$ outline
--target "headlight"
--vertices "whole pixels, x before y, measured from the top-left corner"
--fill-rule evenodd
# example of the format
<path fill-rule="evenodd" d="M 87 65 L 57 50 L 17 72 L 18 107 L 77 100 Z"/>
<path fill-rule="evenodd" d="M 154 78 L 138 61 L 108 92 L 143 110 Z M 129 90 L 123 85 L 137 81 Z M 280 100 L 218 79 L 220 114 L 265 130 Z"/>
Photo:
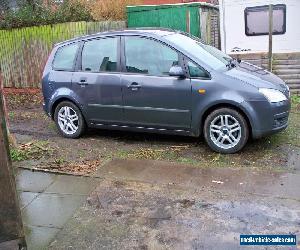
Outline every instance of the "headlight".
<path fill-rule="evenodd" d="M 286 96 L 281 92 L 279 90 L 264 88 L 260 88 L 259 91 L 261 93 L 267 98 L 269 102 L 274 103 L 275 103 L 287 100 Z"/>

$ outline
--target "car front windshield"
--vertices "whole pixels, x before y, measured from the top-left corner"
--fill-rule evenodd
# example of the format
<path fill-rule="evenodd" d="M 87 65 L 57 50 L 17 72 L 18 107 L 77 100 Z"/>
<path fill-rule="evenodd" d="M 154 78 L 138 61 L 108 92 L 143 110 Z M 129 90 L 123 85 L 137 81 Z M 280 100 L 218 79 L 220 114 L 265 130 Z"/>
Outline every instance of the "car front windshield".
<path fill-rule="evenodd" d="M 209 45 L 202 43 L 199 39 L 187 36 L 187 35 L 177 33 L 175 34 L 168 35 L 163 37 L 177 46 L 180 47 L 194 56 L 198 58 L 205 63 L 215 70 L 224 70 L 228 64 L 231 58 L 231 57 L 227 55 L 219 50 Z"/>

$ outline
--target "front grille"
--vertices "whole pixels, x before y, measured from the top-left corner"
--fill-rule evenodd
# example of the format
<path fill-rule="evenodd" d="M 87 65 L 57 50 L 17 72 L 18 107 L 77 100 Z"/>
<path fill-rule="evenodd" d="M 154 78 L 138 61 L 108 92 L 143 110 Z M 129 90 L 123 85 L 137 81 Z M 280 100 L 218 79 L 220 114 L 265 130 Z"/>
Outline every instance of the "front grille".
<path fill-rule="evenodd" d="M 274 128 L 281 127 L 287 124 L 288 122 L 288 116 L 283 116 L 285 117 L 276 118 L 275 117 L 273 126 Z"/>

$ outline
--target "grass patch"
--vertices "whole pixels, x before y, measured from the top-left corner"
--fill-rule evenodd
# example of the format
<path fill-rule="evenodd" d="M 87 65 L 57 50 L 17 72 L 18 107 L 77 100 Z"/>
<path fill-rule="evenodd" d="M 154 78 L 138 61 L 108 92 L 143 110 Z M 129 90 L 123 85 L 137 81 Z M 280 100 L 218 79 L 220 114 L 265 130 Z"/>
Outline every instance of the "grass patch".
<path fill-rule="evenodd" d="M 49 129 L 54 131 L 58 131 L 57 130 L 56 124 L 52 121 L 51 121 L 48 126 Z"/>
<path fill-rule="evenodd" d="M 300 104 L 300 95 L 292 95 L 291 98 L 292 104 L 296 105 L 294 104 Z"/>
<path fill-rule="evenodd" d="M 16 112 L 12 112 L 12 111 L 8 113 L 9 118 L 12 119 L 14 118 L 16 114 L 14 113 Z"/>
<path fill-rule="evenodd" d="M 300 113 L 300 95 L 292 95 L 291 97 L 291 101 L 292 111 L 298 113 Z"/>
<path fill-rule="evenodd" d="M 18 148 L 11 148 L 10 150 L 10 154 L 12 161 L 17 162 L 27 160 L 29 157 L 26 151 L 21 150 Z"/>
<path fill-rule="evenodd" d="M 289 125 L 287 129 L 277 134 L 270 136 L 269 139 L 273 145 L 284 144 L 289 144 L 295 146 L 300 147 L 300 116 L 299 114 L 291 113 L 289 119 Z"/>
<path fill-rule="evenodd" d="M 180 157 L 179 153 L 184 150 L 189 148 L 190 147 L 185 145 L 183 146 L 173 146 L 162 148 L 140 148 L 136 150 L 124 151 L 126 150 L 121 150 L 117 152 L 116 156 L 123 159 L 139 159 L 160 160 L 175 160 L 179 158 Z"/>

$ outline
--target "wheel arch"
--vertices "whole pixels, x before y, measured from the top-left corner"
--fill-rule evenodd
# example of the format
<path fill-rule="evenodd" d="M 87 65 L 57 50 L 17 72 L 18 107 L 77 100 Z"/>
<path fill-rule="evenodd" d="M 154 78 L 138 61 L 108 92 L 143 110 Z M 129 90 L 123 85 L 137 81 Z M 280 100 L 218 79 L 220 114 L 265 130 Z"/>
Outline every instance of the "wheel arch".
<path fill-rule="evenodd" d="M 54 121 L 54 116 L 56 107 L 61 103 L 61 102 L 66 101 L 70 102 L 77 106 L 81 112 L 84 119 L 86 118 L 84 116 L 82 110 L 80 106 L 76 101 L 69 97 L 62 96 L 62 97 L 57 98 L 52 104 L 50 110 L 51 117 Z"/>
<path fill-rule="evenodd" d="M 199 129 L 199 133 L 200 135 L 203 134 L 203 130 L 205 121 L 209 114 L 215 110 L 222 108 L 230 108 L 238 112 L 243 116 L 247 123 L 249 130 L 249 136 L 252 136 L 252 125 L 251 120 L 248 115 L 246 110 L 241 107 L 240 105 L 236 105 L 231 103 L 218 103 L 209 107 L 205 110 L 201 116 L 201 119 Z"/>

